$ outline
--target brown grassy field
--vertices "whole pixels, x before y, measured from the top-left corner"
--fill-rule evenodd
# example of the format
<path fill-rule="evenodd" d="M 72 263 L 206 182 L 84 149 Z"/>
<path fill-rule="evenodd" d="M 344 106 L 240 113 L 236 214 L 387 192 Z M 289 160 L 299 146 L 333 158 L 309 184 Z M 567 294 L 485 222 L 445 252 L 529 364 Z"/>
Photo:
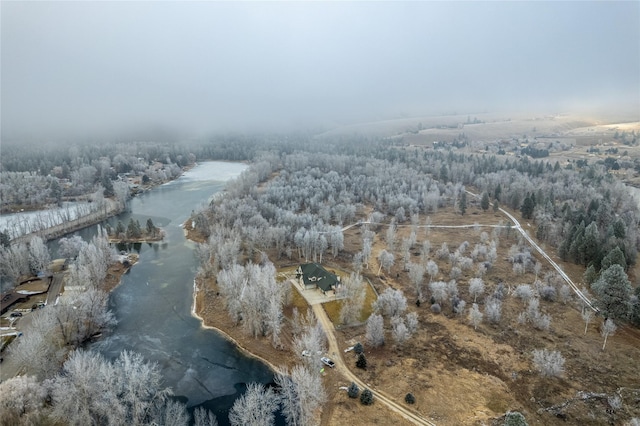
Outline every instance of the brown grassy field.
<path fill-rule="evenodd" d="M 397 251 L 395 267 L 377 277 L 377 253 L 384 248 L 385 226 L 377 230 L 371 263 L 364 273 L 379 293 L 389 286 L 402 289 L 407 297 L 410 311 L 418 312 L 420 327 L 418 333 L 400 348 L 394 344 L 388 331 L 385 346 L 375 349 L 365 347 L 368 364 L 367 371 L 356 369 L 354 359 L 352 370 L 374 389 L 379 387 L 402 403 L 407 392 L 414 393 L 418 402 L 412 407 L 438 424 L 449 425 L 486 424 L 509 410 L 518 410 L 525 414 L 529 424 L 621 424 L 623 420 L 640 416 L 640 381 L 637 366 L 640 359 L 640 330 L 623 325 L 608 341 L 606 350 L 602 352 L 602 338 L 599 333 L 600 319 L 594 319 L 585 333 L 579 305 L 574 299 L 566 303 L 541 301 L 541 311 L 552 317 L 550 331 L 538 331 L 529 324 L 518 324 L 517 315 L 524 310 L 523 302 L 509 294 L 504 301 L 500 325 L 484 322 L 475 330 L 468 324 L 467 315 L 456 316 L 446 302 L 440 315 L 432 313 L 427 302 L 418 307 L 413 303 L 416 297 Z M 433 279 L 448 281 L 451 267 L 447 262 L 435 259 L 434 252 L 445 241 L 453 252 L 464 240 L 470 242 L 470 249 L 480 241 L 483 230 L 499 240 L 497 261 L 484 277 L 487 295 L 502 281 L 509 291 L 519 284 L 534 284 L 534 272 L 516 275 L 507 259 L 509 248 L 518 242 L 518 232 L 479 227 L 463 229 L 433 229 L 419 228 L 416 248 L 411 250 L 417 263 L 420 243 L 426 238 L 432 243 L 431 257 L 439 265 L 439 274 Z M 268 341 L 248 338 L 230 324 L 215 294 L 215 283 L 210 282 L 198 296 L 198 305 L 207 323 L 223 329 L 248 350 L 278 365 L 292 365 L 297 359 L 287 348 L 292 339 L 290 326 L 286 325 L 283 334 L 283 350 L 273 349 Z M 330 370 L 324 374 L 329 401 L 323 409 L 322 424 L 405 424 L 380 406 L 364 407 L 356 400 L 349 399 L 338 387 L 349 385 Z M 430 216 L 432 225 L 461 224 L 496 224 L 507 221 L 501 214 L 482 210 L 473 204 L 463 217 L 448 207 Z M 534 370 L 531 351 L 542 348 L 560 351 L 566 360 L 565 373 L 560 378 L 543 378 Z M 361 228 L 355 227 L 345 232 L 345 251 L 336 258 L 326 257 L 325 264 L 334 270 L 349 271 L 353 254 L 361 248 Z M 579 392 L 605 393 L 610 396 L 617 392 L 623 403 L 623 408 L 611 410 L 606 398 L 596 397 L 589 400 L 571 402 L 558 417 L 543 410 L 574 398 Z M 337 337 L 341 347 L 348 347 L 359 341 L 364 343 L 365 325 L 338 327 Z M 464 272 L 457 281 L 460 294 L 470 308 L 472 298 L 468 293 L 468 283 L 475 271 Z M 294 306 L 302 313 L 306 311 L 305 301 L 294 290 L 291 304 L 285 310 L 285 316 L 290 320 Z M 560 263 L 575 282 L 580 282 L 584 268 L 570 264 Z M 337 322 L 340 302 L 332 302 L 324 306 L 333 321 Z M 412 230 L 409 225 L 398 227 L 398 241 Z M 537 255 L 543 266 L 540 277 L 553 270 Z M 295 259 L 282 259 L 288 268 L 297 263 Z"/>

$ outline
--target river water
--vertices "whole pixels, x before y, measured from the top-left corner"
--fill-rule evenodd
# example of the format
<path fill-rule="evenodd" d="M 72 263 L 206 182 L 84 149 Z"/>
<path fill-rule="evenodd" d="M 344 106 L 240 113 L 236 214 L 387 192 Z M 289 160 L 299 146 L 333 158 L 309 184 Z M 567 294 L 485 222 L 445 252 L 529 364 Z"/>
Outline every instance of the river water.
<path fill-rule="evenodd" d="M 122 279 L 122 284 L 111 293 L 110 303 L 118 321 L 117 326 L 91 347 L 111 359 L 116 358 L 124 349 L 141 353 L 148 360 L 158 363 L 165 380 L 165 385 L 171 387 L 176 395 L 191 407 L 201 405 L 215 412 L 221 425 L 228 424 L 227 413 L 233 402 L 244 390 L 245 384 L 251 382 L 270 383 L 274 374 L 262 363 L 239 352 L 234 345 L 212 330 L 202 328 L 200 321 L 192 315 L 193 282 L 198 262 L 194 253 L 195 245 L 185 239 L 181 225 L 190 215 L 193 210 L 223 188 L 225 181 L 238 175 L 245 169 L 245 165 L 233 163 L 207 162 L 197 166 L 178 179 L 133 199 L 131 203 L 131 211 L 113 219 L 112 224 L 121 219 L 125 225 L 130 217 L 138 218 L 143 227 L 149 217 L 166 231 L 166 237 L 162 243 L 144 244 L 139 247 L 140 260 Z"/>

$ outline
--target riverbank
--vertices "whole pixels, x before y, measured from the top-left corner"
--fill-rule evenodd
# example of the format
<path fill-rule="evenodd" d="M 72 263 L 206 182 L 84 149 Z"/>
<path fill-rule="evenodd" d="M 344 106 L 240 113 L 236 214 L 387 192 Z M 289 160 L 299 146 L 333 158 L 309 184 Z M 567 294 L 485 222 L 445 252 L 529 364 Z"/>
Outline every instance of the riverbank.
<path fill-rule="evenodd" d="M 64 236 L 65 235 L 92 226 L 101 222 L 124 211 L 125 207 L 119 203 L 113 200 L 107 199 L 107 206 L 103 209 L 96 211 L 90 213 L 73 220 L 65 222 L 27 234 L 18 237 L 11 240 L 11 244 L 22 242 L 28 242 L 32 237 L 37 236 L 42 238 L 46 241 Z"/>
<path fill-rule="evenodd" d="M 98 211 L 95 211 L 70 221 L 65 222 L 11 239 L 11 243 L 27 242 L 34 236 L 39 236 L 46 241 L 60 237 L 100 223 L 123 212 L 127 207 L 116 200 L 109 198 L 105 198 L 106 207 Z M 153 181 L 142 186 L 140 193 L 146 192 L 156 187 L 179 178 L 184 172 L 188 171 L 197 166 L 197 162 L 183 167 L 179 175 L 167 181 L 159 182 Z M 20 208 L 19 211 L 28 211 L 32 212 L 39 211 L 46 211 L 46 209 L 42 210 L 35 208 Z M 138 243 L 143 241 L 134 241 Z"/>
<path fill-rule="evenodd" d="M 273 348 L 270 339 L 265 337 L 256 339 L 245 335 L 239 327 L 231 321 L 226 311 L 222 298 L 218 295 L 217 286 L 213 278 L 205 279 L 195 277 L 194 282 L 192 315 L 201 321 L 203 328 L 214 329 L 236 345 L 245 355 L 258 359 L 267 365 L 275 372 L 281 372 L 283 366 L 290 368 L 296 364 L 296 358 L 291 351 Z M 194 229 L 191 225 L 191 221 L 187 220 L 182 226 L 186 238 L 192 242 L 201 243 L 206 242 L 206 238 Z M 283 342 L 283 347 L 290 347 L 291 340 L 291 332 L 283 330 L 283 334 L 289 335 L 288 342 Z"/>
<path fill-rule="evenodd" d="M 194 301 L 192 311 L 192 315 L 202 322 L 202 328 L 214 330 L 223 336 L 227 340 L 231 342 L 246 356 L 257 359 L 269 366 L 270 369 L 275 373 L 281 372 L 282 370 L 281 366 L 275 365 L 272 360 L 268 359 L 263 356 L 255 352 L 255 348 L 252 350 L 249 349 L 246 341 L 241 342 L 239 338 L 235 338 L 230 334 L 225 331 L 228 327 L 220 327 L 224 321 L 216 321 L 217 326 L 209 325 L 203 316 L 199 312 L 200 310 L 196 307 L 199 305 L 198 300 L 200 300 L 200 307 L 202 304 L 202 295 L 199 295 L 197 279 L 194 279 L 193 294 Z"/>
<path fill-rule="evenodd" d="M 292 334 L 288 325 L 284 325 L 281 333 L 282 349 L 274 348 L 269 337 L 254 338 L 245 334 L 230 318 L 226 311 L 222 298 L 218 294 L 215 279 L 203 279 L 196 277 L 194 281 L 193 292 L 194 301 L 192 311 L 192 315 L 200 320 L 203 328 L 213 329 L 222 334 L 225 338 L 233 343 L 246 355 L 257 359 L 269 366 L 275 372 L 280 372 L 285 368 L 290 369 L 298 363 L 297 357 L 288 349 L 292 343 Z"/>

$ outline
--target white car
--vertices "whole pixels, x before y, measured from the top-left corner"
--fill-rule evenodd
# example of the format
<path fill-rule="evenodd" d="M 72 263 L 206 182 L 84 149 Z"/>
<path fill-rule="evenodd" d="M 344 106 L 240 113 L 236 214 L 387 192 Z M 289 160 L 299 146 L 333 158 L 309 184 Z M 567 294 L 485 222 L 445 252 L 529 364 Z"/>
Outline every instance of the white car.
<path fill-rule="evenodd" d="M 322 363 L 323 363 L 328 366 L 332 368 L 336 365 L 335 364 L 332 360 L 327 357 L 322 357 L 321 359 Z"/>

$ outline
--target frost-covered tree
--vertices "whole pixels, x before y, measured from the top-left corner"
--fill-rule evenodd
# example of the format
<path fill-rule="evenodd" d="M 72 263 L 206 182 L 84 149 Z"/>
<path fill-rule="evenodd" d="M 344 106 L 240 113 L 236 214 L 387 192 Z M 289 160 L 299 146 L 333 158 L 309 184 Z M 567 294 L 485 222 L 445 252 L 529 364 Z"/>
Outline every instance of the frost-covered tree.
<path fill-rule="evenodd" d="M 159 410 L 166 402 L 171 393 L 170 389 L 161 387 L 162 377 L 157 365 L 145 362 L 141 355 L 125 351 L 112 363 L 106 360 L 99 354 L 93 352 L 75 351 L 65 363 L 63 372 L 54 378 L 51 384 L 52 417 L 73 425 L 102 424 L 121 424 L 140 425 L 154 422 L 164 424 L 167 417 L 165 410 Z"/>
<path fill-rule="evenodd" d="M 426 271 L 430 278 L 430 282 L 434 280 L 433 279 L 438 273 L 438 266 L 434 261 L 430 260 L 427 263 L 426 267 Z"/>
<path fill-rule="evenodd" d="M 247 425 L 258 426 L 270 426 L 274 424 L 275 412 L 278 408 L 279 400 L 278 396 L 272 388 L 256 383 L 249 383 L 244 394 L 235 401 L 229 413 L 229 421 L 232 426 L 243 426 Z"/>
<path fill-rule="evenodd" d="M 369 345 L 375 348 L 380 346 L 384 344 L 384 331 L 383 318 L 381 315 L 373 313 L 369 318 L 367 322 L 365 339 Z"/>
<path fill-rule="evenodd" d="M 31 270 L 35 273 L 46 270 L 50 261 L 50 256 L 48 248 L 42 238 L 38 236 L 33 236 L 29 242 L 29 262 Z"/>
<path fill-rule="evenodd" d="M 293 346 L 294 351 L 311 370 L 315 370 L 321 363 L 318 355 L 326 352 L 326 336 L 322 327 L 318 322 L 312 322 L 307 325 L 302 333 L 294 337 Z M 302 356 L 303 352 L 312 354 L 310 356 Z"/>
<path fill-rule="evenodd" d="M 582 313 L 582 317 L 585 322 L 585 327 L 584 334 L 586 335 L 588 328 L 589 324 L 592 320 L 594 316 L 593 310 L 589 309 L 584 309 Z"/>
<path fill-rule="evenodd" d="M 383 316 L 392 317 L 402 315 L 407 308 L 407 303 L 406 298 L 401 290 L 397 289 L 387 288 L 384 292 L 380 294 L 377 300 L 373 304 L 374 312 L 381 312 Z"/>
<path fill-rule="evenodd" d="M 409 330 L 406 325 L 404 319 L 401 317 L 394 317 L 391 319 L 392 331 L 392 336 L 395 342 L 399 345 L 403 344 L 410 338 L 410 334 Z"/>
<path fill-rule="evenodd" d="M 519 298 L 526 304 L 530 300 L 533 295 L 533 291 L 530 285 L 528 284 L 521 284 L 516 287 L 515 292 L 515 296 Z"/>
<path fill-rule="evenodd" d="M 207 410 L 202 407 L 199 407 L 194 410 L 193 416 L 194 418 L 194 426 L 218 426 L 218 422 L 216 416 L 211 411 Z"/>
<path fill-rule="evenodd" d="M 437 303 L 441 305 L 446 300 L 447 296 L 447 283 L 440 281 L 436 281 L 429 284 L 429 288 L 431 292 L 432 297 Z"/>
<path fill-rule="evenodd" d="M 483 281 L 482 278 L 472 278 L 469 283 L 469 291 L 470 295 L 474 297 L 474 304 L 477 300 L 477 297 L 483 294 L 485 289 L 485 286 Z"/>
<path fill-rule="evenodd" d="M 364 283 L 361 276 L 356 273 L 352 273 L 342 284 L 342 306 L 340 312 L 340 320 L 342 324 L 351 324 L 360 320 L 360 318 L 366 294 Z"/>
<path fill-rule="evenodd" d="M 422 289 L 424 276 L 425 272 L 425 268 L 420 264 L 413 263 L 409 262 L 409 277 L 416 291 L 416 295 L 419 301 L 422 299 Z"/>
<path fill-rule="evenodd" d="M 592 288 L 597 295 L 596 305 L 602 312 L 606 318 L 622 319 L 626 319 L 629 313 L 630 307 L 629 303 L 632 292 L 631 285 L 623 268 L 619 264 L 614 264 L 601 273 L 601 277 L 592 284 Z"/>
<path fill-rule="evenodd" d="M 410 334 L 415 334 L 417 331 L 419 325 L 418 316 L 416 312 L 411 312 L 406 315 L 406 323 Z"/>
<path fill-rule="evenodd" d="M 41 424 L 46 423 L 40 418 L 46 414 L 46 402 L 47 392 L 46 387 L 39 383 L 34 376 L 16 376 L 0 383 L 0 394 L 3 396 L 0 399 L 0 416 L 3 424 L 10 425 L 14 425 Z"/>
<path fill-rule="evenodd" d="M 484 313 L 487 318 L 491 323 L 496 324 L 500 323 L 501 315 L 502 303 L 499 299 L 491 297 L 486 303 L 485 306 Z"/>
<path fill-rule="evenodd" d="M 474 326 L 474 330 L 478 328 L 477 327 L 482 321 L 483 315 L 478 306 L 476 303 L 473 303 L 471 310 L 470 310 L 468 315 L 469 323 Z"/>
<path fill-rule="evenodd" d="M 533 362 L 535 367 L 543 377 L 559 377 L 564 371 L 565 360 L 559 351 L 550 351 L 546 349 L 539 350 L 537 349 L 533 351 Z"/>
<path fill-rule="evenodd" d="M 380 275 L 381 268 L 383 268 L 389 273 L 391 268 L 394 264 L 395 258 L 393 254 L 384 249 L 378 254 L 379 268 L 377 275 Z"/>
<path fill-rule="evenodd" d="M 64 237 L 59 240 L 58 245 L 58 253 L 60 257 L 66 258 L 75 259 L 83 249 L 86 243 L 84 241 L 79 235 L 74 235 L 70 237 Z"/>
<path fill-rule="evenodd" d="M 274 380 L 280 389 L 281 412 L 285 418 L 287 425 L 302 426 L 318 424 L 317 410 L 323 405 L 326 400 L 326 394 L 322 385 L 322 381 L 320 375 L 309 369 L 302 366 L 294 366 L 290 375 L 285 367 L 282 372 L 277 373 Z"/>
<path fill-rule="evenodd" d="M 601 335 L 603 336 L 604 340 L 602 350 L 604 350 L 606 345 L 607 339 L 609 336 L 614 334 L 617 329 L 617 327 L 614 322 L 611 318 L 607 318 L 604 322 L 601 329 Z"/>

